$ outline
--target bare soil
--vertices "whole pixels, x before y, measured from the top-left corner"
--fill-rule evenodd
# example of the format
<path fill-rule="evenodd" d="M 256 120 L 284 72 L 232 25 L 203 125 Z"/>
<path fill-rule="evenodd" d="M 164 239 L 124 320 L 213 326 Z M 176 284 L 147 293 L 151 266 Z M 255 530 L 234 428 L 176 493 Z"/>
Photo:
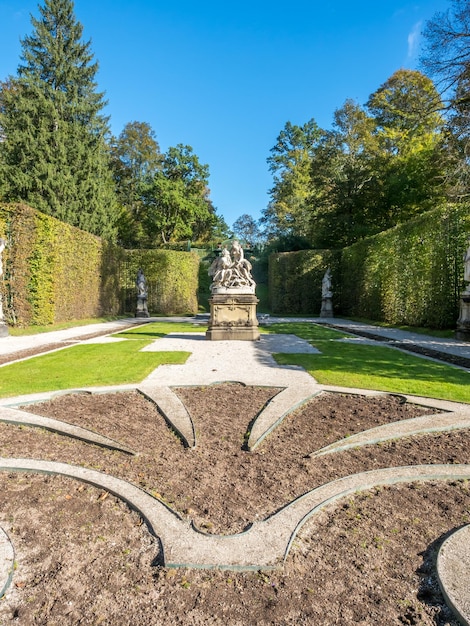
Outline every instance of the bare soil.
<path fill-rule="evenodd" d="M 399 624 L 456 625 L 439 591 L 434 568 L 437 550 L 449 532 L 470 521 L 470 489 L 466 481 L 416 483 L 371 490 L 334 505 L 304 526 L 283 569 L 275 572 L 241 572 L 163 568 L 158 546 L 137 514 L 110 494 L 67 478 L 0 472 L 0 523 L 15 543 L 17 565 L 13 586 L 0 603 L 0 624 L 71 625 L 243 625 L 332 624 L 393 625 Z M 84 465 L 124 478 L 159 497 L 206 532 L 237 533 L 256 519 L 263 519 L 299 495 L 339 477 L 381 467 L 430 463 L 470 463 L 470 433 L 466 431 L 412 437 L 310 460 L 307 454 L 340 438 L 380 424 L 421 415 L 427 411 L 396 396 L 363 397 L 324 393 L 293 413 L 253 452 L 246 452 L 243 444 L 251 421 L 277 389 L 226 384 L 209 387 L 178 389 L 196 424 L 197 448 L 187 450 L 170 430 L 155 406 L 135 391 L 103 395 L 75 394 L 26 408 L 31 411 L 86 427 L 117 440 L 139 453 L 135 457 L 37 429 L 0 423 L 0 455 L 45 459 Z"/>

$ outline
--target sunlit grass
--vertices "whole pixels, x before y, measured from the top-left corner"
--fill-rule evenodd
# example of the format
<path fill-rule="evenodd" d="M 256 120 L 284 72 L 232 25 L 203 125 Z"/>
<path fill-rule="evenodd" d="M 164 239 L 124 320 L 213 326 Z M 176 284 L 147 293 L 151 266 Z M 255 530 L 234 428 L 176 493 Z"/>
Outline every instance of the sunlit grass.
<path fill-rule="evenodd" d="M 49 391 L 92 386 L 104 386 L 139 383 L 161 364 L 183 364 L 191 353 L 185 352 L 139 352 L 149 343 L 148 339 L 110 343 L 82 344 L 5 366 L 0 368 L 0 396 L 5 397 Z"/>
<path fill-rule="evenodd" d="M 136 339 L 146 339 L 153 340 L 163 337 L 171 333 L 205 332 L 206 327 L 184 322 L 151 322 L 140 326 L 116 332 L 113 336 L 121 338 Z"/>
<path fill-rule="evenodd" d="M 262 332 L 295 334 L 313 344 L 320 350 L 321 354 L 279 354 L 274 356 L 280 365 L 299 365 L 306 370 L 321 384 L 368 389 L 446 399 L 470 403 L 470 373 L 452 366 L 422 358 L 382 345 L 370 345 L 337 341 L 352 335 L 317 324 L 293 321 L 270 325 L 260 329 Z M 124 341 L 113 343 L 83 344 L 9 365 L 0 368 L 0 396 L 4 397 L 71 388 L 139 383 L 162 363 L 184 363 L 190 354 L 186 352 L 139 352 L 145 345 L 170 333 L 205 332 L 205 327 L 181 322 L 153 322 L 114 334 Z"/>
<path fill-rule="evenodd" d="M 270 328 L 271 332 L 289 332 L 288 327 L 297 335 L 309 341 L 320 350 L 321 354 L 279 354 L 274 357 L 279 364 L 301 366 L 306 370 L 321 384 L 392 392 L 438 398 L 470 403 L 470 373 L 452 366 L 422 358 L 382 345 L 374 345 L 354 344 L 337 341 L 344 334 L 312 324 L 303 323 L 281 325 L 274 324 Z M 324 331 L 328 331 L 328 339 Z"/>
<path fill-rule="evenodd" d="M 297 322 L 293 320 L 288 322 L 283 322 L 270 324 L 265 327 L 267 332 L 271 333 L 294 334 L 310 342 L 320 340 L 338 339 L 352 337 L 352 335 L 344 331 L 339 331 L 319 324 L 308 322 Z"/>

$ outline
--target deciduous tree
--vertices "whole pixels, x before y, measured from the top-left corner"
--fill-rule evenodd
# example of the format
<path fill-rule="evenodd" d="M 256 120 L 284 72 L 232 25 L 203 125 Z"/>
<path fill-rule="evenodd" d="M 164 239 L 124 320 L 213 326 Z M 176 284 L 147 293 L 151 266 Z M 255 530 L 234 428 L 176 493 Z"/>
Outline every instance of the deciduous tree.
<path fill-rule="evenodd" d="M 143 201 L 145 205 L 145 212 L 143 223 L 148 246 L 183 239 L 209 239 L 218 221 L 214 207 L 211 202 L 208 185 L 209 169 L 207 165 L 201 163 L 190 146 L 179 144 L 175 147 L 171 147 L 164 156 L 161 169 L 150 180 L 143 194 Z"/>
<path fill-rule="evenodd" d="M 118 222 L 118 239 L 120 244 L 128 248 L 141 247 L 142 243 L 146 238 L 143 228 L 143 221 L 145 214 L 145 206 L 143 202 L 143 195 L 146 183 L 150 179 L 161 169 L 163 158 L 154 132 L 148 123 L 135 121 L 127 124 L 117 139 L 113 138 L 111 145 L 111 160 L 117 195 L 121 210 Z"/>
<path fill-rule="evenodd" d="M 274 184 L 270 192 L 271 198 L 268 207 L 264 210 L 262 219 L 270 236 L 289 235 L 304 236 L 310 233 L 311 226 L 309 197 L 311 193 L 310 182 L 310 171 L 311 161 L 316 148 L 322 136 L 322 131 L 312 118 L 310 121 L 301 126 L 294 125 L 288 121 L 280 133 L 267 161 L 274 178 Z"/>

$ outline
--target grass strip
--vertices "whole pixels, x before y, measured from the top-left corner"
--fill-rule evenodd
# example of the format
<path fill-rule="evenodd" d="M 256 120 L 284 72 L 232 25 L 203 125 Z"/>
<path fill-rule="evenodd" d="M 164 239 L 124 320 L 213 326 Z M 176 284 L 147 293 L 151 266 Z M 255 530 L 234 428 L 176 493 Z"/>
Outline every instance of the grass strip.
<path fill-rule="evenodd" d="M 82 344 L 8 365 L 0 368 L 0 397 L 5 397 L 71 388 L 139 383 L 161 364 L 180 364 L 185 362 L 190 352 L 139 352 L 149 343 L 148 339 L 110 343 Z"/>
<path fill-rule="evenodd" d="M 312 343 L 320 350 L 321 354 L 278 354 L 273 356 L 280 365 L 295 365 L 303 367 L 321 384 L 382 391 L 437 398 L 460 402 L 470 403 L 470 375 L 467 371 L 442 363 L 422 358 L 382 345 L 353 344 L 337 341 L 343 334 L 331 329 L 315 328 L 315 324 L 303 323 L 289 324 L 284 329 L 275 324 L 270 327 L 270 332 L 288 332 L 292 332 Z M 330 337 L 326 338 L 324 330 L 329 330 Z"/>
<path fill-rule="evenodd" d="M 171 333 L 205 332 L 206 328 L 205 326 L 197 326 L 191 323 L 179 322 L 152 322 L 136 327 L 117 332 L 113 336 L 115 337 L 133 339 L 143 339 L 154 340 L 165 336 Z"/>

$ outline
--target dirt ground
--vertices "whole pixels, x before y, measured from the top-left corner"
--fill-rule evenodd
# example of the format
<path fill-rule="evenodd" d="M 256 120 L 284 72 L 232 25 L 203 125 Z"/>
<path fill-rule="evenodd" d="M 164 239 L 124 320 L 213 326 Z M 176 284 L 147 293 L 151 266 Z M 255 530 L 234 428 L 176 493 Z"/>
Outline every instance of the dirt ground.
<path fill-rule="evenodd" d="M 108 493 L 67 478 L 0 472 L 0 523 L 15 544 L 17 567 L 12 586 L 0 604 L 0 624 L 83 625 L 285 625 L 289 624 L 340 625 L 456 625 L 439 591 L 434 568 L 437 550 L 449 532 L 470 521 L 470 488 L 466 481 L 417 483 L 371 490 L 342 501 L 310 520 L 302 529 L 283 569 L 275 572 L 243 572 L 165 568 L 161 564 L 158 546 L 137 514 Z M 382 424 L 429 412 L 391 395 L 368 398 L 326 392 L 290 415 L 253 453 L 243 449 L 249 424 L 276 390 L 232 384 L 178 390 L 196 425 L 197 448 L 187 450 L 170 430 L 154 405 L 135 392 L 100 395 L 76 394 L 26 408 L 31 411 L 87 427 L 117 440 L 139 453 L 134 457 L 42 430 L 0 423 L 0 456 L 37 458 L 80 464 L 129 480 L 154 494 L 207 533 L 238 533 L 256 519 L 263 519 L 299 495 L 336 478 L 372 468 L 433 463 L 470 463 L 470 433 L 466 431 L 412 437 L 310 460 L 307 454 L 340 438 Z"/>

